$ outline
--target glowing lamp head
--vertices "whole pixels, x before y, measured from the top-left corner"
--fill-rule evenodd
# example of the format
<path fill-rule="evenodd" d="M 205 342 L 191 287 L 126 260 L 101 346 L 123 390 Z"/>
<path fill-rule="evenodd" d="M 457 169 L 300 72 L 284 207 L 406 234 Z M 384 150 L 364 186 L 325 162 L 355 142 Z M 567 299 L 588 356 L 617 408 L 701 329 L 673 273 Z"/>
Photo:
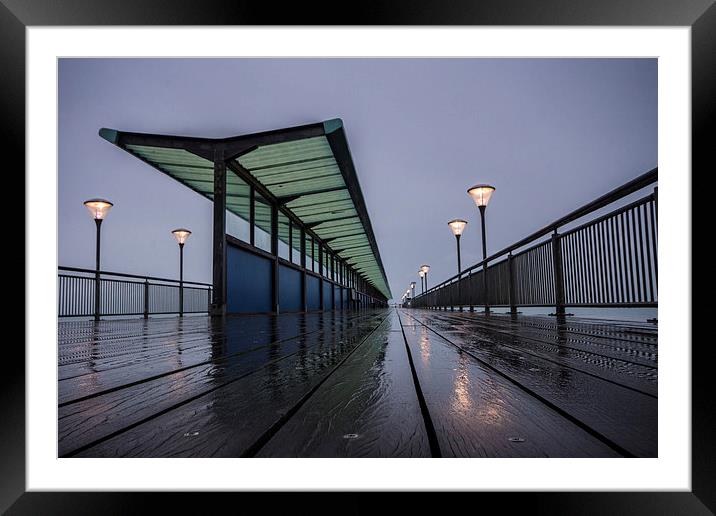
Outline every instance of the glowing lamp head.
<path fill-rule="evenodd" d="M 114 204 L 104 199 L 90 199 L 83 203 L 87 208 L 89 212 L 94 220 L 103 220 L 107 215 Z"/>
<path fill-rule="evenodd" d="M 176 239 L 178 243 L 178 244 L 183 245 L 191 234 L 192 233 L 188 229 L 180 228 L 172 231 L 172 233 Z"/>
<path fill-rule="evenodd" d="M 449 227 L 455 236 L 461 236 L 467 224 L 467 221 L 459 219 L 455 219 L 448 222 Z"/>
<path fill-rule="evenodd" d="M 420 270 L 425 274 L 429 273 L 430 267 L 431 266 L 423 264 L 425 265 L 421 265 Z"/>
<path fill-rule="evenodd" d="M 467 190 L 467 192 L 472 198 L 477 206 L 482 208 L 486 207 L 495 189 L 494 187 L 486 184 L 480 184 L 472 187 Z"/>
<path fill-rule="evenodd" d="M 414 289 L 416 285 L 416 284 L 413 280 L 410 285 L 411 289 Z"/>
<path fill-rule="evenodd" d="M 424 271 L 420 270 L 418 272 L 420 278 L 423 278 L 425 275 Z"/>

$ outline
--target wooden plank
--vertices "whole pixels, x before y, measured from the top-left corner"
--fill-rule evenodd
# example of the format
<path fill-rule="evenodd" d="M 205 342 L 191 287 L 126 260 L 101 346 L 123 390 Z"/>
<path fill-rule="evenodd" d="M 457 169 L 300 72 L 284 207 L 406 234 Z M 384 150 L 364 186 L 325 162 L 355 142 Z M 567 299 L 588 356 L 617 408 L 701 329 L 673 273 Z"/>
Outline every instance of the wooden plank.
<path fill-rule="evenodd" d="M 446 338 L 451 342 L 566 413 L 587 427 L 592 429 L 630 454 L 641 457 L 656 457 L 658 452 L 657 425 L 657 399 L 549 361 L 502 346 L 498 347 L 488 346 L 453 334 Z M 421 313 L 410 315 L 421 319 Z"/>
<path fill-rule="evenodd" d="M 59 456 L 65 456 L 96 441 L 121 431 L 158 413 L 231 383 L 267 365 L 284 359 L 294 354 L 312 352 L 312 348 L 327 342 L 340 341 L 348 337 L 347 325 L 327 326 L 323 331 L 258 347 L 244 353 L 225 356 L 200 365 L 147 381 L 131 384 L 127 387 L 59 407 Z M 370 327 L 358 324 L 350 332 L 363 331 Z M 372 320 L 367 320 L 367 325 L 374 324 Z"/>
<path fill-rule="evenodd" d="M 404 340 L 396 313 L 392 312 L 388 323 L 373 334 L 317 391 L 306 403 L 260 451 L 258 456 L 267 457 L 431 457 L 429 445 L 410 369 Z"/>
<path fill-rule="evenodd" d="M 365 323 L 349 323 L 344 338 L 321 340 L 314 346 L 300 350 L 282 360 L 271 361 L 251 374 L 173 408 L 83 451 L 75 456 L 91 457 L 239 457 L 278 421 L 308 392 L 323 380 L 341 360 L 365 338 L 367 334 L 381 324 L 387 313 L 380 312 L 366 315 Z"/>
<path fill-rule="evenodd" d="M 637 364 L 647 367 L 657 368 L 658 359 L 656 334 L 649 336 L 640 335 L 634 336 L 636 332 L 628 333 L 626 329 L 617 328 L 610 324 L 592 325 L 581 325 L 572 321 L 561 324 L 556 321 L 544 324 L 534 324 L 532 316 L 518 317 L 511 320 L 503 316 L 493 316 L 485 317 L 481 314 L 438 314 L 436 321 L 443 321 L 448 325 L 456 326 L 467 323 L 484 328 L 493 333 L 502 333 L 516 337 L 548 343 L 557 343 L 564 347 L 570 347 L 576 350 L 588 352 Z"/>
<path fill-rule="evenodd" d="M 111 341 L 85 343 L 92 351 L 82 353 L 82 362 L 61 366 L 59 370 L 59 403 L 63 404 L 112 389 L 120 388 L 127 384 L 149 378 L 170 374 L 178 370 L 205 365 L 226 355 L 240 354 L 259 347 L 319 331 L 326 326 L 350 321 L 355 315 L 338 315 L 333 318 L 323 317 L 319 314 L 306 314 L 300 317 L 286 314 L 278 322 L 274 316 L 227 318 L 225 322 L 218 325 L 198 325 L 190 332 L 181 331 L 175 324 L 174 333 L 168 332 L 163 324 L 155 325 L 160 331 L 156 339 L 153 332 L 156 320 L 150 320 L 148 327 L 138 320 L 133 334 L 125 334 L 116 345 Z M 67 353 L 79 353 L 71 346 L 71 350 L 60 348 L 59 359 L 62 364 Z M 209 317 L 202 317 L 206 322 Z"/>
<path fill-rule="evenodd" d="M 423 326 L 404 326 L 405 334 L 424 396 L 436 431 L 441 452 L 444 457 L 612 457 L 619 456 L 615 451 L 535 398 L 480 363 Z M 410 319 L 402 313 L 401 320 Z"/>
<path fill-rule="evenodd" d="M 493 350 L 499 354 L 501 346 L 521 354 L 529 354 L 546 360 L 555 362 L 562 367 L 568 367 L 643 393 L 653 397 L 657 396 L 658 380 L 658 372 L 655 361 L 652 366 L 645 366 L 623 358 L 615 358 L 614 355 L 627 357 L 627 353 L 614 353 L 604 354 L 591 351 L 585 351 L 583 346 L 569 345 L 575 342 L 565 335 L 540 338 L 534 337 L 525 337 L 522 332 L 511 333 L 503 330 L 496 330 L 480 321 L 462 320 L 455 322 L 451 318 L 426 317 L 420 319 L 437 330 L 443 335 L 450 339 L 454 337 L 468 343 L 479 345 L 482 350 Z"/>

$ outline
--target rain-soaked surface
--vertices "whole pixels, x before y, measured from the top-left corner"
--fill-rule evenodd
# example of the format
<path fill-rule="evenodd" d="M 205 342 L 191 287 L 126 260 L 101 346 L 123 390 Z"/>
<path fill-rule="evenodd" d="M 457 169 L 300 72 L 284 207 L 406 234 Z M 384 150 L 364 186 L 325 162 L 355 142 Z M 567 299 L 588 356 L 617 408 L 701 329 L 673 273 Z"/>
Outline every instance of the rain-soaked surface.
<path fill-rule="evenodd" d="M 384 309 L 377 311 L 235 316 L 216 322 L 207 317 L 59 322 L 59 457 L 614 457 L 623 456 L 656 457 L 657 453 L 657 329 L 655 324 L 536 316 Z"/>

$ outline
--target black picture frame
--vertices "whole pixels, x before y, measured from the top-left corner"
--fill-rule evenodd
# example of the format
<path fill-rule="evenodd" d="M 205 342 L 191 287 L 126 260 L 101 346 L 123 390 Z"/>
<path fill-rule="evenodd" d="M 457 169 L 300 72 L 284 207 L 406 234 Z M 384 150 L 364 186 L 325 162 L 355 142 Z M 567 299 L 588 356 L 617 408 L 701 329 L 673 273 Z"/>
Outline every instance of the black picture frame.
<path fill-rule="evenodd" d="M 310 4 L 300 3 L 247 2 L 236 0 L 175 0 L 171 2 L 156 0 L 0 0 L 1 125 L 3 154 L 18 159 L 12 170 L 24 170 L 25 126 L 25 27 L 39 25 L 318 25 L 515 25 L 690 26 L 692 39 L 692 170 L 707 172 L 713 144 L 707 135 L 712 133 L 716 111 L 716 7 L 713 0 L 484 0 L 418 1 L 401 0 L 347 4 L 315 2 Z M 692 354 L 692 492 L 483 493 L 468 494 L 473 507 L 498 506 L 501 513 L 519 509 L 536 514 L 711 514 L 716 511 L 716 457 L 713 437 L 716 433 L 716 418 L 711 416 L 713 385 L 708 357 L 711 339 L 699 342 L 693 337 Z M 49 493 L 25 492 L 25 352 L 15 339 L 6 339 L 0 391 L 3 418 L 0 442 L 0 510 L 13 514 L 123 514 L 147 512 L 158 501 L 165 512 L 207 512 L 209 495 L 213 503 L 236 504 L 235 496 L 244 497 L 232 512 L 249 507 L 257 495 L 236 493 L 206 494 L 191 498 L 185 493 Z M 323 494 L 295 494 L 290 496 L 272 494 L 273 499 L 313 513 L 338 510 Z M 339 503 L 351 513 L 375 512 L 375 502 L 351 492 Z M 424 495 L 415 493 L 400 502 L 404 512 L 425 506 Z M 450 508 L 464 502 L 464 495 L 451 494 Z M 694 307 L 694 314 L 704 310 L 703 305 Z M 703 315 L 691 319 L 696 322 L 704 320 Z M 688 341 L 669 345 L 688 346 Z M 24 180 L 18 186 L 24 193 Z M 311 499 L 320 496 L 320 504 Z"/>

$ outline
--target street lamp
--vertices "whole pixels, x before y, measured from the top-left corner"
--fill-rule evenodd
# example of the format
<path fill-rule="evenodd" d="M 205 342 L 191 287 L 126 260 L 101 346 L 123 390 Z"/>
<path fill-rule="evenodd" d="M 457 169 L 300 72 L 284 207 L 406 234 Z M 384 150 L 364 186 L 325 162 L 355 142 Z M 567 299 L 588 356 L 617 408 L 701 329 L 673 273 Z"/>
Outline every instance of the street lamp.
<path fill-rule="evenodd" d="M 458 274 L 462 273 L 461 272 L 461 266 L 460 243 L 460 238 L 467 224 L 467 221 L 460 219 L 454 219 L 447 223 L 456 238 L 457 246 L 457 254 Z"/>
<path fill-rule="evenodd" d="M 468 222 L 464 220 L 460 219 L 454 219 L 450 221 L 449 220 L 448 224 L 456 239 L 457 249 L 457 258 L 458 278 L 458 282 L 457 286 L 458 290 L 457 296 L 458 298 L 459 310 L 462 311 L 462 303 L 460 297 L 460 287 L 461 263 L 460 240 L 462 234 Z"/>
<path fill-rule="evenodd" d="M 180 253 L 180 279 L 179 302 L 179 317 L 183 317 L 183 251 L 184 245 L 191 233 L 188 229 L 180 228 L 172 231 L 172 233 L 176 239 L 179 245 Z"/>
<path fill-rule="evenodd" d="M 490 199 L 495 190 L 495 187 L 485 184 L 479 184 L 468 189 L 467 192 L 471 197 L 479 209 L 481 217 L 482 239 L 483 261 L 483 269 L 485 313 L 490 313 L 488 298 L 487 269 L 487 264 L 485 261 L 487 257 L 486 248 L 485 225 L 485 210 Z"/>
<path fill-rule="evenodd" d="M 96 224 L 96 257 L 95 280 L 95 301 L 94 320 L 99 322 L 100 306 L 100 250 L 101 228 L 101 224 L 113 206 L 113 203 L 104 199 L 95 198 L 88 200 L 83 203 L 90 213 Z"/>
<path fill-rule="evenodd" d="M 425 289 L 427 292 L 428 288 L 428 273 L 430 269 L 430 267 L 431 266 L 423 264 L 425 265 L 421 265 L 420 270 L 424 273 L 425 281 Z"/>
<path fill-rule="evenodd" d="M 410 284 L 410 287 L 412 291 L 412 296 L 414 299 L 415 295 L 415 288 L 416 284 L 413 280 Z"/>
<path fill-rule="evenodd" d="M 421 270 L 420 271 L 419 269 L 418 274 L 421 279 L 421 285 L 422 293 L 425 293 L 424 280 L 425 273 Z"/>

